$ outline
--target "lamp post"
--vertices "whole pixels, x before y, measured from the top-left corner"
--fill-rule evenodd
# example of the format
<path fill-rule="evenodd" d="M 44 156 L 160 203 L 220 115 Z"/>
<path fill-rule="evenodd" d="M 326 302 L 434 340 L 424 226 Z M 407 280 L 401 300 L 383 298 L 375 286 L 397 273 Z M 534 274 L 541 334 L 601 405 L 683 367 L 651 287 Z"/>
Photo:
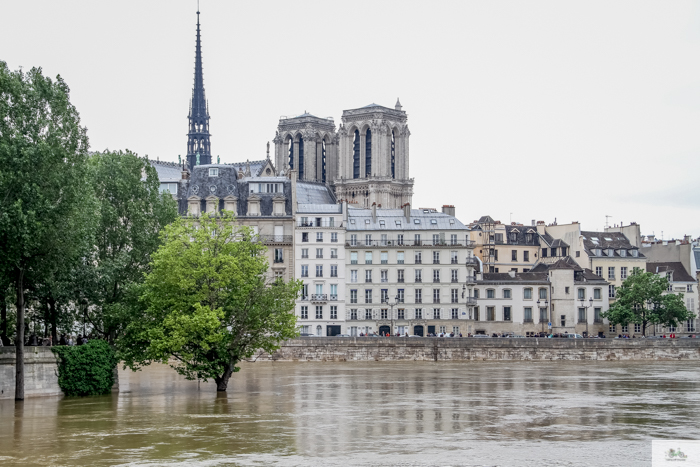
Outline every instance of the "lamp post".
<path fill-rule="evenodd" d="M 544 300 L 538 299 L 536 303 L 537 303 L 538 309 L 540 312 L 540 321 L 542 324 L 542 332 L 544 332 L 544 322 L 542 319 L 541 308 L 545 307 L 546 311 L 548 307 L 548 300 L 546 299 Z M 547 315 L 548 317 L 548 312 Z"/>
<path fill-rule="evenodd" d="M 586 337 L 590 336 L 589 335 L 588 322 L 587 310 L 592 306 L 593 302 L 593 298 L 591 297 L 590 297 L 587 303 L 588 303 L 586 306 L 585 302 L 586 303 L 584 299 L 581 299 L 581 307 L 585 309 L 585 315 L 584 315 L 586 327 Z"/>
<path fill-rule="evenodd" d="M 393 315 L 393 310 L 394 306 L 398 303 L 398 295 L 396 295 L 393 302 L 389 301 L 388 303 L 390 307 L 390 336 L 394 337 L 393 336 L 393 324 L 394 320 Z"/>

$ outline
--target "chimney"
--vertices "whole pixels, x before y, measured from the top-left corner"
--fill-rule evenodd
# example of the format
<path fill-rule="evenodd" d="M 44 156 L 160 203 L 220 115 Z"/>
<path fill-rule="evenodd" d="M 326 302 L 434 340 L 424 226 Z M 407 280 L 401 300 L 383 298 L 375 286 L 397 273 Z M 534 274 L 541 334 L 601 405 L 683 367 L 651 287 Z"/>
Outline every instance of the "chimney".
<path fill-rule="evenodd" d="M 377 218 L 377 214 L 376 212 L 377 206 L 375 201 L 373 204 L 372 202 L 372 216 L 373 222 L 376 222 Z"/>
<path fill-rule="evenodd" d="M 291 208 L 293 213 L 296 214 L 298 208 L 297 203 L 297 199 L 296 195 L 297 191 L 297 176 L 298 172 L 294 169 L 289 172 L 291 183 L 291 193 L 292 197 L 291 202 Z"/>
<path fill-rule="evenodd" d="M 536 221 L 534 218 L 531 223 L 532 226 L 536 226 Z"/>
<path fill-rule="evenodd" d="M 402 207 L 404 211 L 404 215 L 408 223 L 410 223 L 411 215 L 411 208 L 409 203 L 405 203 Z"/>
<path fill-rule="evenodd" d="M 348 217 L 348 204 L 347 200 L 342 200 L 342 204 L 343 220 L 345 224 L 346 225 L 347 225 Z"/>
<path fill-rule="evenodd" d="M 455 209 L 454 205 L 443 205 L 442 208 L 442 212 L 448 215 L 455 217 Z"/>

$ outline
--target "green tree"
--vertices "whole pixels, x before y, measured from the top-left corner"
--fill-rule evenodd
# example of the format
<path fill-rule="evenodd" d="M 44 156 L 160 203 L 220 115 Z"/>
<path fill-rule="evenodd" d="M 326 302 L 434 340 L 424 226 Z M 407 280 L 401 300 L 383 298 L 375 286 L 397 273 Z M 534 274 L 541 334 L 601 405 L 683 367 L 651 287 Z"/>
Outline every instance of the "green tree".
<path fill-rule="evenodd" d="M 627 325 L 630 323 L 641 324 L 643 336 L 648 325 L 678 326 L 680 322 L 693 318 L 693 314 L 687 310 L 683 302 L 683 294 L 664 294 L 668 290 L 669 282 L 666 276 L 659 276 L 651 272 L 645 272 L 638 268 L 634 268 L 633 272 L 616 291 L 616 300 L 602 316 L 608 319 L 611 324 Z"/>
<path fill-rule="evenodd" d="M 164 243 L 153 256 L 151 269 L 139 291 L 139 299 L 125 333 L 117 342 L 120 357 L 133 371 L 152 362 L 170 363 L 178 373 L 189 379 L 215 379 L 218 391 L 226 391 L 231 374 L 239 370 L 238 363 L 259 350 L 271 352 L 279 348 L 279 343 L 298 334 L 293 308 L 302 284 L 298 281 L 285 282 L 280 279 L 271 284 L 267 279 L 267 261 L 264 255 L 266 247 L 257 242 L 249 227 L 236 227 L 232 214 L 224 214 L 219 217 L 181 218 L 166 228 L 163 235 Z"/>
<path fill-rule="evenodd" d="M 24 342 L 25 290 L 30 283 L 40 280 L 44 271 L 50 270 L 68 257 L 73 257 L 76 246 L 84 243 L 76 236 L 87 230 L 82 224 L 87 216 L 84 210 L 91 193 L 87 176 L 88 140 L 85 128 L 80 126 L 79 114 L 69 100 L 69 88 L 60 76 L 53 80 L 42 75 L 41 69 L 33 68 L 27 73 L 10 71 L 4 61 L 0 64 L 0 263 L 5 274 L 13 280 L 16 297 L 16 400 L 24 400 Z"/>
<path fill-rule="evenodd" d="M 142 281 L 153 253 L 158 247 L 161 241 L 159 234 L 163 228 L 177 218 L 177 206 L 170 193 L 160 193 L 160 184 L 156 170 L 147 159 L 128 151 L 107 151 L 93 154 L 90 159 L 92 182 L 96 197 L 99 201 L 94 249 L 91 256 L 74 276 L 84 316 L 90 323 L 93 329 L 112 340 L 121 329 L 127 314 L 124 304 L 126 295 L 130 287 Z"/>

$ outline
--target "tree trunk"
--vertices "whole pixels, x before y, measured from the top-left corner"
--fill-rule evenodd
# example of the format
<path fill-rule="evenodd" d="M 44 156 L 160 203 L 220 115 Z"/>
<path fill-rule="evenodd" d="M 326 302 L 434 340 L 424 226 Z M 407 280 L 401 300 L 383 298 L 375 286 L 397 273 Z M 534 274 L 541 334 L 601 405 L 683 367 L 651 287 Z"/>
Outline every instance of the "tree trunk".
<path fill-rule="evenodd" d="M 24 330 L 25 326 L 24 321 L 24 309 L 23 270 L 19 269 L 16 272 L 16 289 L 17 299 L 16 303 L 17 313 L 17 323 L 15 347 L 16 357 L 16 373 L 15 400 L 20 401 L 24 400 Z"/>
<path fill-rule="evenodd" d="M 2 339 L 5 346 L 10 344 L 7 338 L 7 330 L 8 326 L 7 317 L 7 309 L 6 298 L 7 288 L 0 286 L 0 339 Z"/>
<path fill-rule="evenodd" d="M 215 377 L 215 381 L 217 385 L 217 391 L 222 392 L 227 391 L 227 386 L 231 376 L 233 372 L 233 365 L 226 364 L 224 367 L 224 374 L 220 377 Z"/>
<path fill-rule="evenodd" d="M 58 345 L 57 326 L 57 320 L 56 301 L 52 296 L 49 300 L 49 308 L 50 312 L 49 313 L 51 329 L 51 345 Z"/>

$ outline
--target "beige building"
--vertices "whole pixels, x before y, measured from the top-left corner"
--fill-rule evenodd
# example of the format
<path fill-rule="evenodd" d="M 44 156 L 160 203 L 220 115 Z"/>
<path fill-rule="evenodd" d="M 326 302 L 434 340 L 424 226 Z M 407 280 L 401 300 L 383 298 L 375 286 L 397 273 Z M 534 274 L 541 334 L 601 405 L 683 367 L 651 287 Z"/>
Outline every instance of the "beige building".
<path fill-rule="evenodd" d="M 484 265 L 484 271 L 490 273 L 519 272 L 528 272 L 537 263 L 538 259 L 540 240 L 536 226 L 526 226 L 516 223 L 505 225 L 487 215 L 482 217 L 470 225 L 470 239 L 475 242 L 475 255 L 481 259 Z"/>
<path fill-rule="evenodd" d="M 645 270 L 669 279 L 669 286 L 667 294 L 677 294 L 683 296 L 683 300 L 688 310 L 695 314 L 695 318 L 683 322 L 677 327 L 666 327 L 658 325 L 654 331 L 657 335 L 673 333 L 682 336 L 697 333 L 699 308 L 698 299 L 698 280 L 689 274 L 681 262 L 648 262 Z M 630 325 L 635 327 L 634 331 L 637 333 L 642 332 L 638 325 Z"/>

